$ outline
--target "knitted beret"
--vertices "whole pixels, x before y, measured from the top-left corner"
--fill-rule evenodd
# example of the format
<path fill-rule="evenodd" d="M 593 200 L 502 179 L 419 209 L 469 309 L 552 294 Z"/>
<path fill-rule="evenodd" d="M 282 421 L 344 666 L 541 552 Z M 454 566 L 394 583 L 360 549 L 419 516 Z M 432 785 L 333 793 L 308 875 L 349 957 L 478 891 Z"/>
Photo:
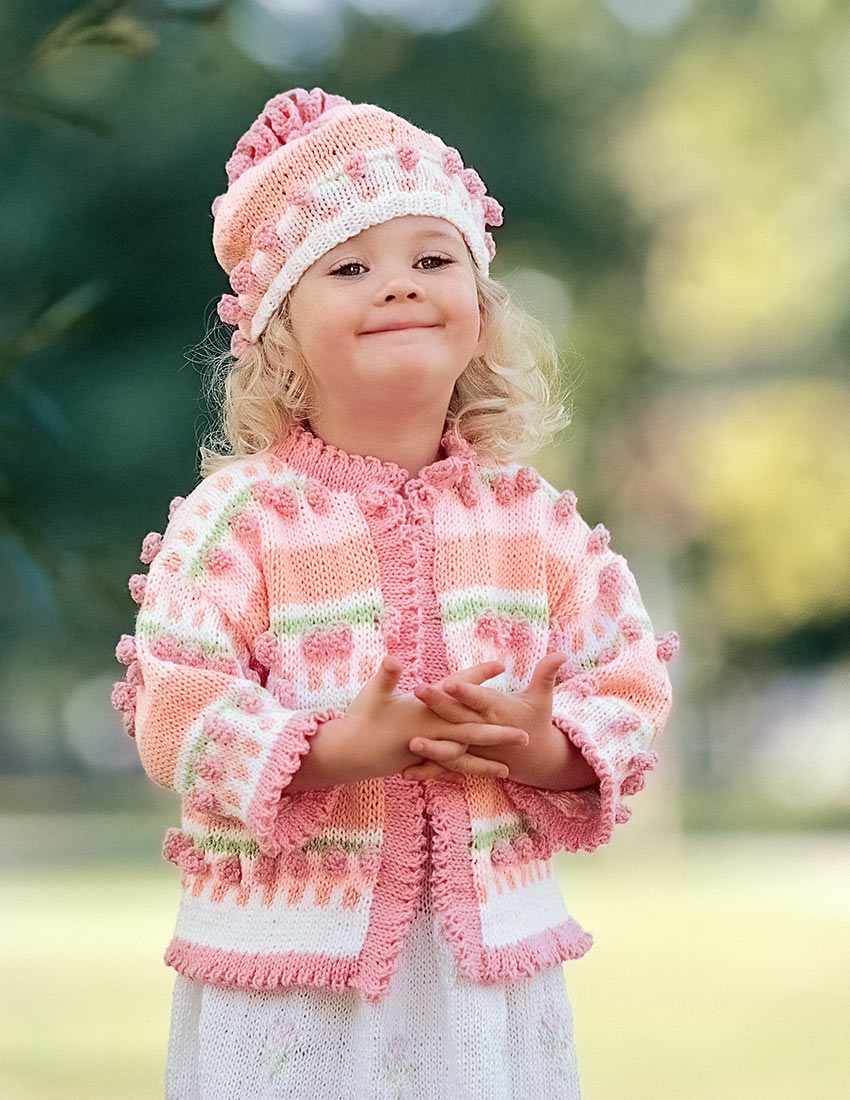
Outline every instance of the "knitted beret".
<path fill-rule="evenodd" d="M 213 201 L 213 247 L 218 261 L 228 274 L 234 295 L 224 294 L 217 306 L 220 319 L 235 327 L 230 348 L 235 357 L 257 342 L 277 308 L 304 272 L 327 251 L 369 227 L 403 215 L 428 215 L 446 219 L 463 235 L 478 269 L 486 274 L 496 248 L 486 225 L 500 226 L 503 211 L 474 170 L 465 167 L 457 150 L 398 116 L 372 104 L 353 104 L 340 96 L 298 88 L 274 96 L 239 142 L 227 164 L 228 190 Z"/>

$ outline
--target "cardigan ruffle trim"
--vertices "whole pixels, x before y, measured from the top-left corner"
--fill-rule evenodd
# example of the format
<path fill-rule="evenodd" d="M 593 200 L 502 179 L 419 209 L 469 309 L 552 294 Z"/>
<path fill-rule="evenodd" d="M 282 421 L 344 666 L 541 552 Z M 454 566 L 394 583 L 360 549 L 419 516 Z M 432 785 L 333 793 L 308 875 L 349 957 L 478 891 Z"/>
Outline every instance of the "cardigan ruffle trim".
<path fill-rule="evenodd" d="M 450 429 L 445 431 L 441 440 L 441 457 L 422 469 L 417 479 L 412 478 L 408 470 L 390 461 L 385 461 L 373 456 L 352 454 L 326 442 L 312 432 L 303 421 L 293 426 L 274 452 L 290 467 L 321 482 L 329 489 L 356 492 L 371 486 L 381 485 L 397 491 L 408 483 L 421 482 L 439 489 L 454 487 L 478 469 L 478 458 L 472 446 L 461 436 Z"/>

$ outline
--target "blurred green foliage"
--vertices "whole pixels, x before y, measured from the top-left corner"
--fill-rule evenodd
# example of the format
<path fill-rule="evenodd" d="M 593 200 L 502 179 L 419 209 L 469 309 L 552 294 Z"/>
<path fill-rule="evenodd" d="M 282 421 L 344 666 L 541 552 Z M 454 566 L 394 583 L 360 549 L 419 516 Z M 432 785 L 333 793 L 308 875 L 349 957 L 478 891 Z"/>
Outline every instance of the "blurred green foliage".
<path fill-rule="evenodd" d="M 834 667 L 850 654 L 848 295 L 850 154 L 844 135 L 850 100 L 850 10 L 837 0 L 705 0 L 657 7 L 611 0 L 500 0 L 448 33 L 417 31 L 398 13 L 370 16 L 368 3 L 325 5 L 306 23 L 281 4 L 279 66 L 252 58 L 258 7 L 249 0 L 7 1 L 0 12 L 0 197 L 3 203 L 0 329 L 0 568 L 7 597 L 0 603 L 0 693 L 11 701 L 0 717 L 0 770 L 84 769 L 63 731 L 62 706 L 75 683 L 111 668 L 113 643 L 132 626 L 134 608 L 124 588 L 144 533 L 164 526 L 168 499 L 194 486 L 197 441 L 209 420 L 197 364 L 208 326 L 217 345 L 214 304 L 228 284 L 212 253 L 210 202 L 225 187 L 224 162 L 267 98 L 288 86 L 315 85 L 398 111 L 462 150 L 506 208 L 494 273 L 517 288 L 564 339 L 566 361 L 577 382 L 575 424 L 539 464 L 548 477 L 577 489 L 591 523 L 603 518 L 636 568 L 659 631 L 676 625 L 686 644 L 678 675 L 684 784 L 749 782 L 742 757 L 717 748 L 715 704 L 742 670 L 762 681 L 787 669 Z"/>

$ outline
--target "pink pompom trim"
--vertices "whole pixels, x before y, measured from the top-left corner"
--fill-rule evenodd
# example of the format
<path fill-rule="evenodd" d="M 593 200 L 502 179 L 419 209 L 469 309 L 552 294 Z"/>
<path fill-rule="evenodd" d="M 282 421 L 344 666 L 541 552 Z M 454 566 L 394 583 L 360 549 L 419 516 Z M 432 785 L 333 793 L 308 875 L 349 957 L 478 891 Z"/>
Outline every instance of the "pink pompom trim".
<path fill-rule="evenodd" d="M 281 247 L 282 242 L 274 222 L 268 221 L 259 225 L 254 232 L 252 239 L 252 243 L 255 249 L 268 253 L 273 253 Z"/>
<path fill-rule="evenodd" d="M 116 647 L 115 654 L 118 661 L 126 666 L 136 659 L 136 641 L 133 635 L 123 634 L 120 639 Z"/>
<path fill-rule="evenodd" d="M 557 499 L 554 506 L 554 515 L 557 522 L 567 522 L 576 514 L 577 501 L 577 497 L 575 493 L 569 490 L 565 490 Z"/>
<path fill-rule="evenodd" d="M 128 585 L 131 596 L 136 603 L 141 604 L 144 598 L 145 590 L 148 577 L 144 574 L 134 574 L 129 578 Z"/>
<path fill-rule="evenodd" d="M 444 172 L 448 175 L 460 174 L 463 170 L 463 161 L 457 149 L 451 147 L 446 149 L 443 155 L 443 166 Z"/>
<path fill-rule="evenodd" d="M 497 227 L 503 225 L 503 208 L 499 202 L 491 196 L 485 196 L 482 200 L 483 211 L 485 224 L 491 225 Z"/>
<path fill-rule="evenodd" d="M 400 147 L 398 150 L 398 160 L 403 169 L 409 171 L 413 171 L 417 165 L 420 159 L 420 154 L 418 150 L 412 147 Z"/>
<path fill-rule="evenodd" d="M 460 173 L 460 177 L 468 193 L 474 197 L 483 198 L 486 193 L 486 187 L 476 170 L 471 168 L 465 168 Z"/>
<path fill-rule="evenodd" d="M 598 524 L 589 535 L 587 543 L 587 550 L 591 553 L 602 553 L 609 545 L 611 536 L 609 531 L 605 528 L 603 524 Z"/>
<path fill-rule="evenodd" d="M 150 564 L 161 550 L 163 538 L 162 535 L 156 532 L 151 532 L 144 538 L 140 554 L 140 559 L 143 564 Z"/>
<path fill-rule="evenodd" d="M 658 658 L 666 662 L 670 662 L 679 650 L 680 646 L 680 639 L 678 634 L 674 631 L 670 631 L 657 639 L 657 646 L 656 650 Z"/>
<path fill-rule="evenodd" d="M 111 696 L 111 703 L 115 710 L 132 715 L 135 711 L 137 688 L 124 681 L 119 681 L 114 684 Z"/>
<path fill-rule="evenodd" d="M 231 287 L 236 294 L 247 294 L 257 289 L 257 280 L 248 260 L 242 260 L 231 271 L 229 279 Z"/>
<path fill-rule="evenodd" d="M 244 315 L 238 297 L 232 296 L 233 295 L 223 294 L 217 305 L 217 312 L 219 317 L 224 323 L 232 325 L 237 325 Z"/>

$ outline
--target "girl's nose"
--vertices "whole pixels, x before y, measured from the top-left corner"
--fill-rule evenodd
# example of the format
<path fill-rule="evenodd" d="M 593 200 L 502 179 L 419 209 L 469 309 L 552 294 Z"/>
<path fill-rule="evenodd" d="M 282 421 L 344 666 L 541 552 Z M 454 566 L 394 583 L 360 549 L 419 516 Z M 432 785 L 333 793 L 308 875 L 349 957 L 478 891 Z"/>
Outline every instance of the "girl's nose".
<path fill-rule="evenodd" d="M 415 288 L 410 288 L 406 293 L 400 292 L 388 292 L 385 296 L 385 301 L 389 302 L 398 298 L 405 298 L 414 300 L 419 297 L 419 291 Z"/>
<path fill-rule="evenodd" d="M 416 300 L 421 297 L 421 288 L 415 279 L 407 274 L 397 274 L 395 275 L 388 275 L 380 290 L 380 297 L 386 302 L 404 299 Z"/>

